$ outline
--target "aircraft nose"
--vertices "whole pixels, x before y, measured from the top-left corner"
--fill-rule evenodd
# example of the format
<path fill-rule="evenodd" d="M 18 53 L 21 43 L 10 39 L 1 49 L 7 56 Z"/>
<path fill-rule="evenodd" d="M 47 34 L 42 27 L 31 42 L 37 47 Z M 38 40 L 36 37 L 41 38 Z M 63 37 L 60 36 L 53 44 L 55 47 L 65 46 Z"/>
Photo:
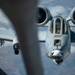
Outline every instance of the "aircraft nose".
<path fill-rule="evenodd" d="M 53 61 L 58 65 L 62 64 L 63 60 L 64 59 L 57 59 Z"/>
<path fill-rule="evenodd" d="M 59 50 L 55 50 L 52 52 L 52 56 L 62 56 L 63 54 L 63 52 Z"/>
<path fill-rule="evenodd" d="M 54 61 L 57 65 L 59 65 L 63 62 L 62 55 L 63 57 L 63 52 L 59 50 L 54 50 L 52 53 L 52 57 Z"/>

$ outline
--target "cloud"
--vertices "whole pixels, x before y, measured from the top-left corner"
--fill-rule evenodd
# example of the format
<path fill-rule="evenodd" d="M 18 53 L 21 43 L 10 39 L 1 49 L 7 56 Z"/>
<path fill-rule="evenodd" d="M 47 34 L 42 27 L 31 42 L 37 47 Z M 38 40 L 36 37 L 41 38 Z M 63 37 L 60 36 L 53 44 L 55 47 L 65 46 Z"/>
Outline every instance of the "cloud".
<path fill-rule="evenodd" d="M 5 14 L 1 8 L 0 10 L 0 29 L 2 29 L 7 30 L 5 29 L 10 30 L 12 30 L 13 29 L 14 31 L 14 28 L 11 22 L 7 16 Z"/>
<path fill-rule="evenodd" d="M 75 53 L 75 43 L 74 46 L 71 46 L 71 53 Z"/>
<path fill-rule="evenodd" d="M 49 9 L 52 15 L 54 16 L 61 15 L 65 16 L 65 13 L 67 13 L 66 9 L 62 6 L 55 6 L 53 7 L 49 7 Z"/>
<path fill-rule="evenodd" d="M 72 44 L 71 45 L 71 53 L 75 53 L 75 43 L 74 43 Z"/>
<path fill-rule="evenodd" d="M 3 23 L 9 24 L 10 22 L 8 18 L 2 10 L 1 8 L 0 11 L 0 22 L 5 22 Z"/>
<path fill-rule="evenodd" d="M 40 0 L 40 4 L 46 4 L 53 1 L 55 0 Z"/>
<path fill-rule="evenodd" d="M 3 31 L 14 32 L 16 32 L 14 30 L 10 28 L 9 29 L 3 28 L 5 27 L 0 27 L 0 32 L 2 30 Z"/>
<path fill-rule="evenodd" d="M 9 19 L 2 10 L 1 8 L 0 10 L 0 27 L 4 27 L 8 29 L 9 28 L 13 28 L 12 24 Z"/>
<path fill-rule="evenodd" d="M 71 11 L 73 9 L 70 7 L 68 7 L 68 10 Z"/>

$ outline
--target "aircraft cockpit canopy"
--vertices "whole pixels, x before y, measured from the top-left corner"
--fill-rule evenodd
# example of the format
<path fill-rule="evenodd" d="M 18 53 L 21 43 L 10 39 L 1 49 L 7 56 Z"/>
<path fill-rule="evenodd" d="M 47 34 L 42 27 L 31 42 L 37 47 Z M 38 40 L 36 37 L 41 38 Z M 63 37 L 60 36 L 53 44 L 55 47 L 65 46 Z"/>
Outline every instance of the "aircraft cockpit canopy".
<path fill-rule="evenodd" d="M 52 19 L 51 25 L 50 32 L 54 34 L 64 34 L 66 32 L 67 28 L 65 21 L 64 23 L 65 20 L 63 18 L 59 17 L 57 19 L 56 17 L 53 21 Z"/>
<path fill-rule="evenodd" d="M 60 19 L 58 17 L 55 21 L 55 34 L 60 34 L 61 32 L 61 25 L 62 23 Z"/>

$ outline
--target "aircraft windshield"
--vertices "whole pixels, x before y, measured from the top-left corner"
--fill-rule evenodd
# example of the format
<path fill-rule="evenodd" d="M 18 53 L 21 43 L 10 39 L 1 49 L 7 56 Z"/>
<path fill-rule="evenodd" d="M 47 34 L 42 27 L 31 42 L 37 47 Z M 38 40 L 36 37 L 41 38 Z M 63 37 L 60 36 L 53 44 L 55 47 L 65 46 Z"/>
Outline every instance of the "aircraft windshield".
<path fill-rule="evenodd" d="M 61 21 L 58 17 L 58 19 L 56 19 L 55 24 L 55 32 L 56 34 L 60 34 L 61 30 Z"/>

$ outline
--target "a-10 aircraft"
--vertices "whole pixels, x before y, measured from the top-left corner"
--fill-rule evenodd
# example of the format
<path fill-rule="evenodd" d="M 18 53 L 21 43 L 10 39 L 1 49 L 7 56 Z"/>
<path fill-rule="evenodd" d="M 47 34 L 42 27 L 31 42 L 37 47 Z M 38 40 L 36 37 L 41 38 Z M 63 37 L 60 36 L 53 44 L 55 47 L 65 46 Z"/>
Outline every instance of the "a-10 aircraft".
<path fill-rule="evenodd" d="M 66 57 L 68 57 L 71 52 L 71 42 L 73 42 L 72 40 L 70 26 L 75 26 L 74 23 L 75 25 L 75 7 L 73 8 L 68 18 L 66 18 L 66 19 L 58 15 L 54 17 L 53 18 L 49 10 L 46 8 L 39 6 L 37 8 L 38 11 L 36 12 L 37 14 L 36 13 L 37 23 L 36 22 L 37 26 L 41 26 L 43 27 L 47 26 L 48 28 L 48 30 L 46 31 L 38 31 L 38 40 L 41 42 L 45 42 L 46 47 L 47 49 L 46 54 L 49 58 L 53 59 L 53 60 L 57 65 L 61 64 Z M 4 41 L 9 41 L 13 42 L 13 46 L 14 52 L 15 54 L 19 54 L 19 52 L 20 48 L 19 43 L 17 38 L 15 34 L 14 36 L 14 33 L 8 32 L 3 31 L 5 30 L 0 30 L 0 42 L 1 46 L 4 45 Z"/>
<path fill-rule="evenodd" d="M 46 41 L 45 42 L 45 44 L 47 49 L 46 54 L 49 58 L 53 59 L 53 60 L 57 65 L 61 64 L 66 57 L 68 57 L 71 52 L 71 43 L 74 42 L 75 42 L 75 37 L 74 39 L 75 36 L 73 36 L 74 32 L 70 30 L 70 27 L 75 26 L 75 7 L 72 9 L 70 15 L 66 18 L 64 18 L 59 15 L 58 15 L 54 17 L 53 18 L 49 10 L 46 8 L 39 6 L 38 9 L 39 13 L 37 15 L 37 20 L 38 18 L 37 24 L 38 26 L 42 26 L 43 27 L 48 26 L 48 27 L 47 31 L 39 31 L 38 36 L 39 40 L 42 42 Z"/>

